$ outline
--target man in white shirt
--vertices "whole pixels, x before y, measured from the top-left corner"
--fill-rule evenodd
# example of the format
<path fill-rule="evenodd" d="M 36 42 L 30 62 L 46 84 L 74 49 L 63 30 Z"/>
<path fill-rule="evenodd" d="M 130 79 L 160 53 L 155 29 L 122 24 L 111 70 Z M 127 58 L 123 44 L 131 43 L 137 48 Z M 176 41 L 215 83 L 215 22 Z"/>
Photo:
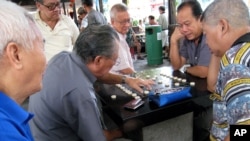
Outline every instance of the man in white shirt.
<path fill-rule="evenodd" d="M 110 11 L 111 23 L 113 27 L 117 32 L 119 36 L 120 40 L 119 46 L 119 50 L 118 59 L 116 60 L 116 64 L 114 65 L 110 71 L 110 72 L 115 73 L 127 75 L 133 74 L 135 71 L 133 65 L 133 63 L 129 47 L 126 41 L 126 34 L 128 31 L 130 27 L 130 15 L 129 15 L 127 6 L 123 4 L 116 4 L 114 5 L 113 5 Z"/>
<path fill-rule="evenodd" d="M 168 45 L 169 47 L 168 36 L 168 18 L 165 12 L 165 8 L 164 6 L 160 6 L 159 9 L 159 11 L 160 15 L 158 20 L 158 24 L 161 25 L 162 31 L 162 47 L 165 48 L 165 57 L 169 56 L 168 55 L 169 49 Z"/>
<path fill-rule="evenodd" d="M 55 55 L 62 51 L 71 51 L 74 44 L 79 34 L 79 29 L 71 18 L 60 14 L 60 0 L 36 0 L 36 6 L 38 10 L 33 16 L 36 23 L 38 27 L 42 33 L 44 38 L 45 38 L 45 54 L 48 61 Z"/>

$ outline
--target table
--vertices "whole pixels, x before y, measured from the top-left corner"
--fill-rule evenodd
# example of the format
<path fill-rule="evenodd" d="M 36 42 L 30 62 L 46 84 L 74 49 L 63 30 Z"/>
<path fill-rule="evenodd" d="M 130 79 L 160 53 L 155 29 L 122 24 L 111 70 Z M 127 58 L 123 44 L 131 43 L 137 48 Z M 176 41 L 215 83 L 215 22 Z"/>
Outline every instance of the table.
<path fill-rule="evenodd" d="M 192 94 L 192 98 L 186 99 L 176 102 L 172 104 L 161 107 L 159 107 L 155 104 L 149 101 L 148 97 L 144 97 L 143 100 L 146 103 L 142 107 L 137 110 L 133 111 L 128 110 L 124 109 L 123 105 L 133 99 L 132 98 L 124 93 L 114 85 L 109 85 L 98 83 L 100 84 L 96 84 L 96 91 L 100 98 L 103 103 L 103 111 L 107 113 L 114 121 L 118 125 L 122 125 L 127 122 L 136 120 L 142 124 L 139 125 L 146 126 L 151 125 L 162 121 L 182 115 L 191 112 L 198 112 L 196 106 L 197 105 L 201 105 L 205 107 L 208 107 L 212 105 L 212 102 L 208 100 L 209 95 L 209 91 L 207 89 L 206 79 L 199 78 L 183 73 L 179 71 L 173 71 L 171 67 L 162 67 L 164 68 L 159 68 L 140 72 L 136 75 L 140 77 L 148 73 L 158 74 L 161 72 L 165 72 L 166 74 L 175 76 L 187 79 L 188 82 L 195 82 L 196 86 L 191 88 L 190 93 Z M 116 100 L 112 100 L 110 96 L 114 94 L 118 95 L 117 96 Z M 144 140 L 138 138 L 134 140 Z"/>

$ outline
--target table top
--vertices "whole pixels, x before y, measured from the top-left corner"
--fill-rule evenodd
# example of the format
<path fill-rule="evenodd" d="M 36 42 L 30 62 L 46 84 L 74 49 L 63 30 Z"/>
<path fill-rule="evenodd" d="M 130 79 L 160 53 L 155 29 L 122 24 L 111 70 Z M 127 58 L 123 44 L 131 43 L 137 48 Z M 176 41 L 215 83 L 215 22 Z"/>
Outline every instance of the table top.
<path fill-rule="evenodd" d="M 134 119 L 142 121 L 145 125 L 149 125 L 185 114 L 194 111 L 194 104 L 201 104 L 207 106 L 211 106 L 212 102 L 208 100 L 209 93 L 207 89 L 206 79 L 199 78 L 183 73 L 179 71 L 173 71 L 171 67 L 162 67 L 164 68 L 159 68 L 138 72 L 135 76 L 143 78 L 150 76 L 153 78 L 161 77 L 158 75 L 164 74 L 174 76 L 185 79 L 189 82 L 195 82 L 195 86 L 191 88 L 190 92 L 192 96 L 191 98 L 185 99 L 159 108 L 156 104 L 149 100 L 147 96 L 142 96 L 142 100 L 146 103 L 137 110 L 130 110 L 123 108 L 124 104 L 125 104 L 133 99 L 133 97 L 125 93 L 114 85 L 110 85 L 98 83 L 95 84 L 96 91 L 98 95 L 103 103 L 103 109 L 116 123 L 116 124 L 120 125 L 126 121 Z M 174 85 L 174 80 L 169 79 L 168 81 L 163 82 L 170 83 L 170 87 Z M 110 96 L 116 94 L 116 98 L 114 101 Z"/>

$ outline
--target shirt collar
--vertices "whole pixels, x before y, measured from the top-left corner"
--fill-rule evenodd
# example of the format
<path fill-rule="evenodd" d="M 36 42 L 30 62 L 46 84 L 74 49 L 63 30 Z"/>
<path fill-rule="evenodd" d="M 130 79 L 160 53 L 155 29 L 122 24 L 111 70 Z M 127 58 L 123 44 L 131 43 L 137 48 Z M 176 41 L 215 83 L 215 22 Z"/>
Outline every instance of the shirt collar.
<path fill-rule="evenodd" d="M 247 33 L 243 35 L 239 38 L 233 43 L 232 47 L 238 44 L 246 42 L 250 42 L 250 33 Z"/>
<path fill-rule="evenodd" d="M 93 83 L 98 79 L 90 72 L 90 71 L 84 63 L 82 59 L 81 59 L 79 55 L 78 56 L 74 50 L 70 55 L 70 56 L 74 62 L 75 63 L 81 68 L 84 73 L 85 75 L 86 73 L 86 75 L 92 84 Z"/>
<path fill-rule="evenodd" d="M 2 92 L 0 92 L 0 109 L 3 108 L 4 108 L 4 111 L 7 111 L 8 116 L 12 116 L 10 117 L 21 124 L 27 124 L 30 119 L 33 118 L 34 115 L 25 111 L 23 108 L 12 99 Z"/>

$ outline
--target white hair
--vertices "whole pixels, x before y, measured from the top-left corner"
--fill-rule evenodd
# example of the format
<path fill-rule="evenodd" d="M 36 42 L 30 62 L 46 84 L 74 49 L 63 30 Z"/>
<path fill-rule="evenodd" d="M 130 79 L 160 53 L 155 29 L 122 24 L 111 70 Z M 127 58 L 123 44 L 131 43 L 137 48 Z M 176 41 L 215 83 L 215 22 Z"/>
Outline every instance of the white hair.
<path fill-rule="evenodd" d="M 41 32 L 38 29 L 33 19 L 29 13 L 26 10 L 12 2 L 8 1 L 1 1 L 0 6 L 1 7 L 0 14 L 0 36 L 1 34 L 0 43 L 0 55 L 2 55 L 3 51 L 9 42 L 14 42 L 27 49 L 32 49 L 34 40 L 41 36 Z"/>

